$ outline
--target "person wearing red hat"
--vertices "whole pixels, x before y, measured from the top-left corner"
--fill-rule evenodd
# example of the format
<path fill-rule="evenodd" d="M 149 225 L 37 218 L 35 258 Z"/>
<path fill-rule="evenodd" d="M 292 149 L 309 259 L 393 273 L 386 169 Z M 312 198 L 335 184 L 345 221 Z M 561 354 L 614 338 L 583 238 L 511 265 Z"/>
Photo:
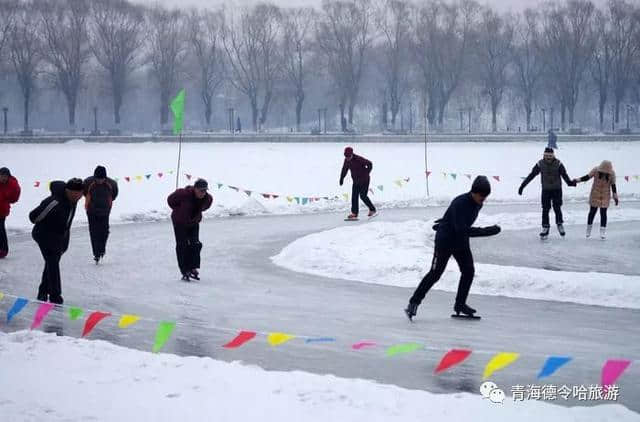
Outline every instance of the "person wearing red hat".
<path fill-rule="evenodd" d="M 370 180 L 370 174 L 372 170 L 372 162 L 361 156 L 354 154 L 352 147 L 346 147 L 344 151 L 345 160 L 342 168 L 339 183 L 342 187 L 347 172 L 350 171 L 353 182 L 352 189 L 352 202 L 351 213 L 346 220 L 357 220 L 359 211 L 359 198 L 363 201 L 369 210 L 368 216 L 372 217 L 376 215 L 376 208 L 368 197 L 368 193 Z"/>
<path fill-rule="evenodd" d="M 12 176 L 9 169 L 3 166 L 0 170 L 0 259 L 6 257 L 8 253 L 8 240 L 5 225 L 5 221 L 9 214 L 11 204 L 16 203 L 19 199 L 21 190 L 17 180 L 14 176 Z"/>

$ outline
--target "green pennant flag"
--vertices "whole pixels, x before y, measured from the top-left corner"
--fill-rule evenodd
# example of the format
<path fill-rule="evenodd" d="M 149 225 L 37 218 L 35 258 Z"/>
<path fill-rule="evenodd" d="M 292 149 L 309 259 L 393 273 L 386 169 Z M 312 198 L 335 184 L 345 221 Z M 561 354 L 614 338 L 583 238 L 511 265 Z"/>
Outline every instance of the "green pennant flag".
<path fill-rule="evenodd" d="M 170 105 L 170 108 L 174 115 L 173 134 L 178 135 L 182 131 L 183 127 L 184 107 L 185 95 L 185 91 L 183 88 L 178 94 L 172 101 Z"/>
<path fill-rule="evenodd" d="M 69 310 L 69 318 L 72 320 L 76 320 L 80 318 L 83 314 L 83 310 L 81 308 L 75 307 L 71 307 Z"/>
<path fill-rule="evenodd" d="M 386 354 L 389 357 L 399 354 L 403 354 L 412 352 L 419 349 L 423 347 L 422 345 L 415 343 L 403 343 L 405 344 L 400 344 L 392 346 L 387 349 Z"/>
<path fill-rule="evenodd" d="M 384 189 L 384 186 L 382 185 L 378 185 L 377 188 L 381 191 L 385 190 Z"/>
<path fill-rule="evenodd" d="M 175 322 L 170 322 L 163 321 L 159 323 L 157 330 L 156 336 L 153 348 L 153 352 L 156 353 L 163 347 L 166 342 L 170 337 L 175 327 Z"/>

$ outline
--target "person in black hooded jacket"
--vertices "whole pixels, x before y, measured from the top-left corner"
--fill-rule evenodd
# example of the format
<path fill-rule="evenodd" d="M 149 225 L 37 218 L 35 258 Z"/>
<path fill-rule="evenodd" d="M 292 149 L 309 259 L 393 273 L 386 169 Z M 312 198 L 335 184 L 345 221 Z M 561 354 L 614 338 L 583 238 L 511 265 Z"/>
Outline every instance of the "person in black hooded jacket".
<path fill-rule="evenodd" d="M 34 225 L 32 236 L 38 245 L 45 261 L 45 265 L 40 286 L 38 292 L 37 299 L 41 301 L 48 301 L 58 304 L 63 304 L 63 299 L 61 293 L 61 283 L 59 265 L 60 260 L 64 252 L 68 249 L 70 237 L 70 230 L 75 213 L 78 200 L 83 196 L 83 180 L 74 177 L 67 182 L 59 181 L 52 181 L 50 187 L 51 195 L 42 201 L 39 206 L 32 210 L 29 215 L 29 219 Z"/>
<path fill-rule="evenodd" d="M 85 179 L 84 184 L 85 206 L 88 219 L 90 237 L 94 259 L 96 264 L 104 257 L 106 250 L 106 245 L 109 234 L 109 219 L 112 203 L 118 197 L 118 186 L 115 180 L 107 177 L 106 167 L 102 166 L 97 166 L 94 171 L 94 175 Z"/>
<path fill-rule="evenodd" d="M 466 303 L 475 272 L 473 258 L 470 248 L 469 238 L 492 236 L 497 234 L 502 230 L 497 225 L 480 228 L 473 225 L 486 198 L 491 193 L 491 186 L 486 176 L 478 176 L 474 181 L 470 192 L 460 195 L 453 200 L 442 218 L 436 221 L 434 228 L 436 232 L 433 258 L 430 271 L 426 274 L 412 296 L 405 312 L 410 320 L 417 314 L 417 308 L 433 285 L 439 280 L 443 273 L 451 256 L 457 261 L 461 271 L 461 275 L 454 307 L 454 312 L 472 316 L 476 311 L 470 307 Z"/>

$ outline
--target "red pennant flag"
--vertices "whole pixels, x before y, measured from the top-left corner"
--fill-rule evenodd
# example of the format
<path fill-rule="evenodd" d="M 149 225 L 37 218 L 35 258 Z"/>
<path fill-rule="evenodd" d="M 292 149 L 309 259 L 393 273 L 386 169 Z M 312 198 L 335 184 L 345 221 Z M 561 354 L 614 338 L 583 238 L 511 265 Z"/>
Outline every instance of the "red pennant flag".
<path fill-rule="evenodd" d="M 162 172 L 158 172 L 160 173 L 157 173 L 158 177 L 161 178 L 163 177 L 163 173 Z"/>
<path fill-rule="evenodd" d="M 90 314 L 87 319 L 83 330 L 82 337 L 84 337 L 89 334 L 98 323 L 103 319 L 107 317 L 111 316 L 111 313 L 106 313 L 97 311 Z"/>
<path fill-rule="evenodd" d="M 191 180 L 192 176 L 193 175 L 187 174 L 185 174 L 186 178 L 189 180 Z"/>
<path fill-rule="evenodd" d="M 500 177 L 498 176 L 493 176 L 494 179 L 499 182 L 500 181 Z"/>
<path fill-rule="evenodd" d="M 452 349 L 444 355 L 442 359 L 437 367 L 434 371 L 436 374 L 444 371 L 460 363 L 466 359 L 472 352 L 471 350 L 457 349 Z"/>
<path fill-rule="evenodd" d="M 256 334 L 255 332 L 247 331 L 241 331 L 233 340 L 223 346 L 223 347 L 228 348 L 237 348 L 248 342 L 254 338 L 255 338 Z"/>
<path fill-rule="evenodd" d="M 267 199 L 268 199 L 272 196 L 271 195 L 263 193 L 262 196 Z"/>
<path fill-rule="evenodd" d="M 131 180 L 129 176 L 126 176 L 125 178 L 126 182 L 130 182 L 130 180 Z"/>
<path fill-rule="evenodd" d="M 426 171 L 426 177 L 429 177 L 430 176 L 432 172 L 430 171 Z"/>
<path fill-rule="evenodd" d="M 273 199 L 275 199 L 279 197 L 279 195 L 272 195 L 274 194 L 271 195 Z"/>
<path fill-rule="evenodd" d="M 624 176 L 625 179 L 628 183 L 629 181 L 629 176 Z M 37 181 L 36 183 L 38 183 Z"/>
<path fill-rule="evenodd" d="M 410 180 L 410 178 L 408 177 L 403 180 L 408 183 Z"/>
<path fill-rule="evenodd" d="M 40 186 L 40 182 L 39 181 L 35 181 L 37 182 L 34 182 L 34 187 L 36 187 L 36 188 Z"/>

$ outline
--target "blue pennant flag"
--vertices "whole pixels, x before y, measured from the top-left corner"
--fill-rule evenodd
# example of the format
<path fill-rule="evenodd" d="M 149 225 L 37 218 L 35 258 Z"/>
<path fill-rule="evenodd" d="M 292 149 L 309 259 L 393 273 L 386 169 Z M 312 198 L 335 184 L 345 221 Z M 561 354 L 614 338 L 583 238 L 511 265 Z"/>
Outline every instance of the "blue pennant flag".
<path fill-rule="evenodd" d="M 10 310 L 8 311 L 7 316 L 7 323 L 8 323 L 12 320 L 14 316 L 20 312 L 28 303 L 29 302 L 27 299 L 21 298 L 17 298 Z"/>
<path fill-rule="evenodd" d="M 563 357 L 553 356 L 548 358 L 539 374 L 537 378 L 539 379 L 550 376 L 554 373 L 561 367 L 573 359 L 570 357 Z"/>

